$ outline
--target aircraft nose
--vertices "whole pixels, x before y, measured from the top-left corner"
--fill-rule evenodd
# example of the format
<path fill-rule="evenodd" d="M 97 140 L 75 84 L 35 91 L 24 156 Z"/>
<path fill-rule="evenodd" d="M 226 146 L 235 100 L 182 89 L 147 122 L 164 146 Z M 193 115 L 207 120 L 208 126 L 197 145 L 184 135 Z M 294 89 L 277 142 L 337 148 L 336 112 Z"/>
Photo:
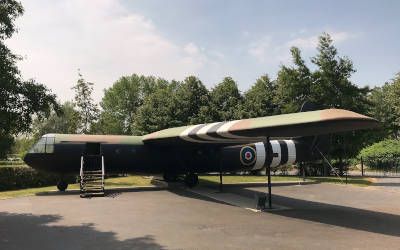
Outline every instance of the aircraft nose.
<path fill-rule="evenodd" d="M 27 153 L 23 159 L 23 160 L 27 165 L 32 167 L 33 161 L 34 161 L 33 159 L 33 155 L 31 153 Z"/>

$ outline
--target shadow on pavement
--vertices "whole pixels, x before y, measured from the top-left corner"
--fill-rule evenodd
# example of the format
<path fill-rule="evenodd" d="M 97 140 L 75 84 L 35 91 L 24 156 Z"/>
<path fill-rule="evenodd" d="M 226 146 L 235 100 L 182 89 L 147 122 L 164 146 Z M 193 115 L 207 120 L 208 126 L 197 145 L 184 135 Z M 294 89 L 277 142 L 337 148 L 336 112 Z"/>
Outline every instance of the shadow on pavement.
<path fill-rule="evenodd" d="M 122 241 L 118 240 L 114 232 L 105 232 L 97 231 L 92 224 L 86 224 L 78 226 L 68 226 L 52 225 L 52 223 L 56 223 L 63 218 L 56 215 L 42 215 L 20 214 L 0 212 L 0 249 L 166 249 L 155 241 L 153 236 L 149 235 L 127 239 Z"/>
<path fill-rule="evenodd" d="M 170 192 L 183 197 L 188 198 L 210 202 L 232 206 L 235 206 L 230 204 L 220 201 L 192 192 L 190 190 L 186 190 L 182 188 L 172 188 L 168 190 Z"/>
<path fill-rule="evenodd" d="M 376 186 L 391 187 L 400 187 L 400 183 L 398 181 L 397 183 L 393 182 L 384 182 L 380 183 L 373 183 L 369 186 Z"/>
<path fill-rule="evenodd" d="M 149 186 L 144 186 L 142 187 L 131 187 L 111 188 L 105 189 L 105 196 L 108 197 L 113 197 L 117 196 L 122 193 L 129 192 L 155 191 L 164 190 L 167 188 L 163 187 Z M 49 191 L 36 193 L 35 195 L 40 196 L 54 196 L 71 195 L 75 195 L 79 196 L 80 192 L 79 190 L 68 190 L 64 192 L 56 191 Z"/>
<path fill-rule="evenodd" d="M 283 206 L 292 208 L 287 210 L 273 211 L 268 211 L 270 213 L 282 216 L 311 221 L 325 224 L 337 226 L 359 230 L 393 236 L 400 237 L 400 215 L 386 213 L 356 208 L 337 205 L 306 200 L 292 198 L 284 196 L 273 194 L 272 199 L 273 203 Z M 248 197 L 254 197 L 254 194 L 265 194 L 265 193 L 253 190 L 246 189 L 243 187 L 234 187 L 230 188 L 226 188 L 225 191 L 242 195 Z"/>

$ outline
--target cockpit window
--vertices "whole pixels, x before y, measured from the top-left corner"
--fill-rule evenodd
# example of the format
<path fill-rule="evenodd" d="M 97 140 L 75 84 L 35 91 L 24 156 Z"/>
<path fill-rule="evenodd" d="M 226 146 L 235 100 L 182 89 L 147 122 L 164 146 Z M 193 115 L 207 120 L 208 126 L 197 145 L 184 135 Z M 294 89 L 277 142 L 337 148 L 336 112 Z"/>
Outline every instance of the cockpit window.
<path fill-rule="evenodd" d="M 50 135 L 43 135 L 45 136 L 41 137 L 39 141 L 30 149 L 29 153 L 53 153 L 54 151 L 54 147 L 55 137 Z"/>
<path fill-rule="evenodd" d="M 54 153 L 54 145 L 55 137 L 46 137 L 46 147 L 45 152 L 48 153 Z"/>

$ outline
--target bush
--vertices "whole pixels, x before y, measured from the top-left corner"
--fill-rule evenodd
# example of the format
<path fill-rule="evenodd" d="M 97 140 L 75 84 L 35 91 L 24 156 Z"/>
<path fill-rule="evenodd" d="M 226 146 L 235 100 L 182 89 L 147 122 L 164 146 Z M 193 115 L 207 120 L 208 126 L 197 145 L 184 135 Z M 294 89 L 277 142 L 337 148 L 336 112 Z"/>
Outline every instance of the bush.
<path fill-rule="evenodd" d="M 363 159 L 367 166 L 377 169 L 385 169 L 387 170 L 392 169 L 398 166 L 400 162 L 400 140 L 388 139 L 381 141 L 372 145 L 361 150 L 359 157 Z"/>
<path fill-rule="evenodd" d="M 20 167 L 0 167 L 0 191 L 21 189 L 26 188 L 40 187 L 56 185 L 60 178 L 59 175 L 37 171 L 28 167 L 22 166 Z M 69 183 L 75 182 L 76 178 L 73 176 L 69 176 L 63 179 Z"/>

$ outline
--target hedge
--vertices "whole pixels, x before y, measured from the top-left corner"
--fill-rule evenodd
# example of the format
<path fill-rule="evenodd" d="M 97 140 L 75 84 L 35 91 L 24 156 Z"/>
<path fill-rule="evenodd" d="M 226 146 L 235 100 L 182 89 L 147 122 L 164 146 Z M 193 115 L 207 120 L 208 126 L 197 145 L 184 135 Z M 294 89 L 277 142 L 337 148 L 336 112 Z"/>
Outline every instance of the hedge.
<path fill-rule="evenodd" d="M 26 188 L 40 187 L 56 185 L 60 179 L 59 175 L 37 171 L 29 167 L 23 166 L 7 166 L 3 167 L 0 167 L 0 191 L 21 189 Z M 69 183 L 73 183 L 77 180 L 75 176 L 68 176 L 63 179 Z"/>
<path fill-rule="evenodd" d="M 362 158 L 366 165 L 372 168 L 379 169 L 385 169 L 387 170 L 396 168 L 400 166 L 400 140 L 388 139 L 381 141 L 363 149 L 361 151 L 358 158 Z"/>

